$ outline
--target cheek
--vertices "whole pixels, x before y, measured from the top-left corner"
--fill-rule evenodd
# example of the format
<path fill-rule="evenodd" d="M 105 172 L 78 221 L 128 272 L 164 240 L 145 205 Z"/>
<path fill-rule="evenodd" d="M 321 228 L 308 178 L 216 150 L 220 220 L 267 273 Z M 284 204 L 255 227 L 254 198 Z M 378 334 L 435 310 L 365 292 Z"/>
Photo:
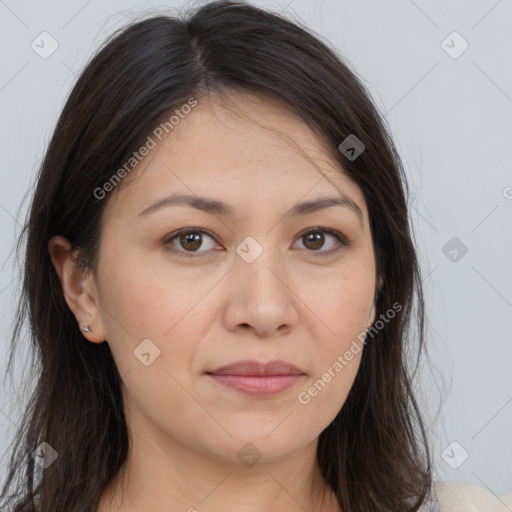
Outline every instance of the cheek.
<path fill-rule="evenodd" d="M 340 351 L 363 331 L 368 325 L 374 299 L 374 280 L 371 274 L 365 275 L 361 272 L 342 271 L 338 276 L 331 276 L 314 286 L 309 283 L 304 284 L 308 289 L 304 303 L 312 312 L 316 318 L 315 327 L 316 332 L 311 333 L 317 340 L 319 335 L 324 344 L 324 354 L 331 354 Z"/>
<path fill-rule="evenodd" d="M 223 274 L 210 271 L 208 276 L 199 272 L 173 268 L 160 262 L 156 265 L 148 264 L 148 258 L 133 252 L 126 251 L 121 258 L 104 259 L 102 271 L 101 302 L 103 309 L 102 317 L 106 328 L 106 337 L 122 376 L 135 368 L 143 366 L 134 353 L 144 340 L 149 339 L 157 348 L 145 342 L 158 356 L 150 366 L 166 368 L 173 373 L 179 373 L 180 381 L 188 378 L 184 369 L 188 368 L 196 350 L 196 340 L 200 340 L 211 324 L 204 320 L 211 312 L 212 306 L 208 293 Z M 169 374 L 162 374 L 158 378 L 169 379 Z"/>
<path fill-rule="evenodd" d="M 305 421 L 309 421 L 321 431 L 333 420 L 343 406 L 355 380 L 361 359 L 361 352 L 353 355 L 350 361 L 344 360 L 342 353 L 333 357 L 333 361 L 329 365 L 324 367 L 309 380 L 299 391 L 297 398 L 298 407 Z"/>
<path fill-rule="evenodd" d="M 194 402 L 185 390 L 193 388 L 192 376 L 188 372 L 196 347 L 197 328 L 195 324 L 201 311 L 200 299 L 205 291 L 176 276 L 171 284 L 170 276 L 150 270 L 143 261 L 126 253 L 117 264 L 104 266 L 102 304 L 105 310 L 103 315 L 108 343 L 123 381 L 128 416 L 132 407 L 145 413 L 137 416 L 137 422 L 147 418 L 163 427 L 171 425 L 178 416 L 184 424 L 190 424 L 198 413 L 194 408 Z"/>
<path fill-rule="evenodd" d="M 322 418 L 323 423 L 332 421 L 343 405 L 350 391 L 358 371 L 364 347 L 365 331 L 369 324 L 371 310 L 374 299 L 374 276 L 365 266 L 349 268 L 347 264 L 345 271 L 325 281 L 322 286 L 311 287 L 306 304 L 314 312 L 311 336 L 316 345 L 314 370 L 310 378 L 300 390 L 297 400 L 300 405 L 308 410 L 308 417 L 314 422 L 314 418 Z"/>
<path fill-rule="evenodd" d="M 311 428 L 315 429 L 319 427 L 325 428 L 336 416 L 344 404 L 356 377 L 364 349 L 364 330 L 367 325 L 369 305 L 365 296 L 360 300 L 355 300 L 345 288 L 335 294 L 336 303 L 327 301 L 322 311 L 322 322 L 328 325 L 329 329 L 317 327 L 316 331 L 329 332 L 328 336 L 322 337 L 316 336 L 315 341 L 316 349 L 314 353 L 315 364 L 310 377 L 300 389 L 297 397 L 298 407 L 304 409 L 304 420 L 311 423 Z"/>

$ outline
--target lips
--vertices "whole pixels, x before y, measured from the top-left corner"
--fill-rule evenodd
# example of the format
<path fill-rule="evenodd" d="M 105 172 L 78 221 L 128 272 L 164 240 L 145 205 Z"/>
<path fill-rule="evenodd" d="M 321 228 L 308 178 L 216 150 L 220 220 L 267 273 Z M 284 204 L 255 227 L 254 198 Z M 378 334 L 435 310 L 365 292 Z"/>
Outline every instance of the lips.
<path fill-rule="evenodd" d="M 306 375 L 303 371 L 291 364 L 281 360 L 274 360 L 266 363 L 250 360 L 244 360 L 246 361 L 241 361 L 221 367 L 205 373 L 216 375 L 229 375 L 252 376 L 274 376 L 297 375 Z"/>
<path fill-rule="evenodd" d="M 228 388 L 232 391 L 257 398 L 270 398 L 292 388 L 305 378 L 305 373 L 294 365 L 280 360 L 276 360 L 265 363 L 256 361 L 241 361 L 221 367 L 205 374 L 224 389 Z"/>

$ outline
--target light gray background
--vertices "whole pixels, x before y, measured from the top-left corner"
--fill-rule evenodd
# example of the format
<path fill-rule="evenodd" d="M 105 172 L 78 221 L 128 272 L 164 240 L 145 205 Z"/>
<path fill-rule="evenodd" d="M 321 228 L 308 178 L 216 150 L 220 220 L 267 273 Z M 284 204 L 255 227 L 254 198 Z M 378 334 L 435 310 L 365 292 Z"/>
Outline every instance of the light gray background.
<path fill-rule="evenodd" d="M 417 385 L 423 389 L 422 405 L 434 446 L 436 479 L 472 481 L 499 496 L 512 491 L 512 339 L 509 322 L 512 316 L 511 228 L 512 212 L 512 6 L 510 1 L 425 1 L 290 0 L 252 3 L 278 11 L 285 10 L 292 18 L 301 20 L 337 48 L 365 83 L 391 129 L 408 174 L 412 191 L 411 210 L 424 279 L 428 314 L 430 356 L 434 370 L 424 365 Z M 14 238 L 19 232 L 27 204 L 20 206 L 26 191 L 33 186 L 36 171 L 69 90 L 91 54 L 114 29 L 145 13 L 203 2 L 145 2 L 104 0 L 42 1 L 0 0 L 0 92 L 1 120 L 0 210 L 1 262 L 0 289 L 1 367 L 3 375 L 19 277 L 12 253 Z M 0 452 L 9 448 L 20 412 L 15 390 L 1 388 L 0 412 Z M 30 44 L 45 30 L 60 44 L 56 52 L 45 60 L 33 51 Z M 456 236 L 469 250 L 455 262 L 443 254 L 443 247 Z M 444 449 L 456 441 L 470 456 L 456 470 L 449 466 L 461 453 Z M 460 40 L 446 37 L 456 30 L 470 47 L 455 59 L 444 50 L 446 43 L 454 52 L 462 47 Z M 1 461 L 0 478 L 4 477 L 7 457 Z"/>

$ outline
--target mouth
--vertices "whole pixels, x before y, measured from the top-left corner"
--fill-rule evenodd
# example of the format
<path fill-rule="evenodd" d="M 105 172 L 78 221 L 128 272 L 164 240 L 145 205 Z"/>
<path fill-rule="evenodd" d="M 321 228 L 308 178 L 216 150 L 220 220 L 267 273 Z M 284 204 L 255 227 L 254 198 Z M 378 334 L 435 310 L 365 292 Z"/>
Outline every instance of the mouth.
<path fill-rule="evenodd" d="M 277 395 L 291 388 L 306 377 L 306 373 L 295 366 L 284 361 L 276 360 L 267 363 L 263 363 L 256 361 L 240 361 L 236 363 L 228 365 L 206 373 L 211 379 L 222 386 L 243 394 L 263 398 Z"/>

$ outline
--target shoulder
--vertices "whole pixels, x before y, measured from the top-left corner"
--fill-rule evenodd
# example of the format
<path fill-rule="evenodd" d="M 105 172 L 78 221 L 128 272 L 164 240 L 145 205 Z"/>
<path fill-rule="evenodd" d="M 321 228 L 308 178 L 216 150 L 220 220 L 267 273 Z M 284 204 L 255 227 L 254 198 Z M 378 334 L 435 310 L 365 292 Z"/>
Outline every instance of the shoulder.
<path fill-rule="evenodd" d="M 486 488 L 476 484 L 460 481 L 438 481 L 434 483 L 434 487 L 438 505 L 438 512 L 457 512 L 461 510 L 474 510 L 490 512 L 509 512 L 512 508 L 512 492 L 500 497 L 497 496 Z"/>

